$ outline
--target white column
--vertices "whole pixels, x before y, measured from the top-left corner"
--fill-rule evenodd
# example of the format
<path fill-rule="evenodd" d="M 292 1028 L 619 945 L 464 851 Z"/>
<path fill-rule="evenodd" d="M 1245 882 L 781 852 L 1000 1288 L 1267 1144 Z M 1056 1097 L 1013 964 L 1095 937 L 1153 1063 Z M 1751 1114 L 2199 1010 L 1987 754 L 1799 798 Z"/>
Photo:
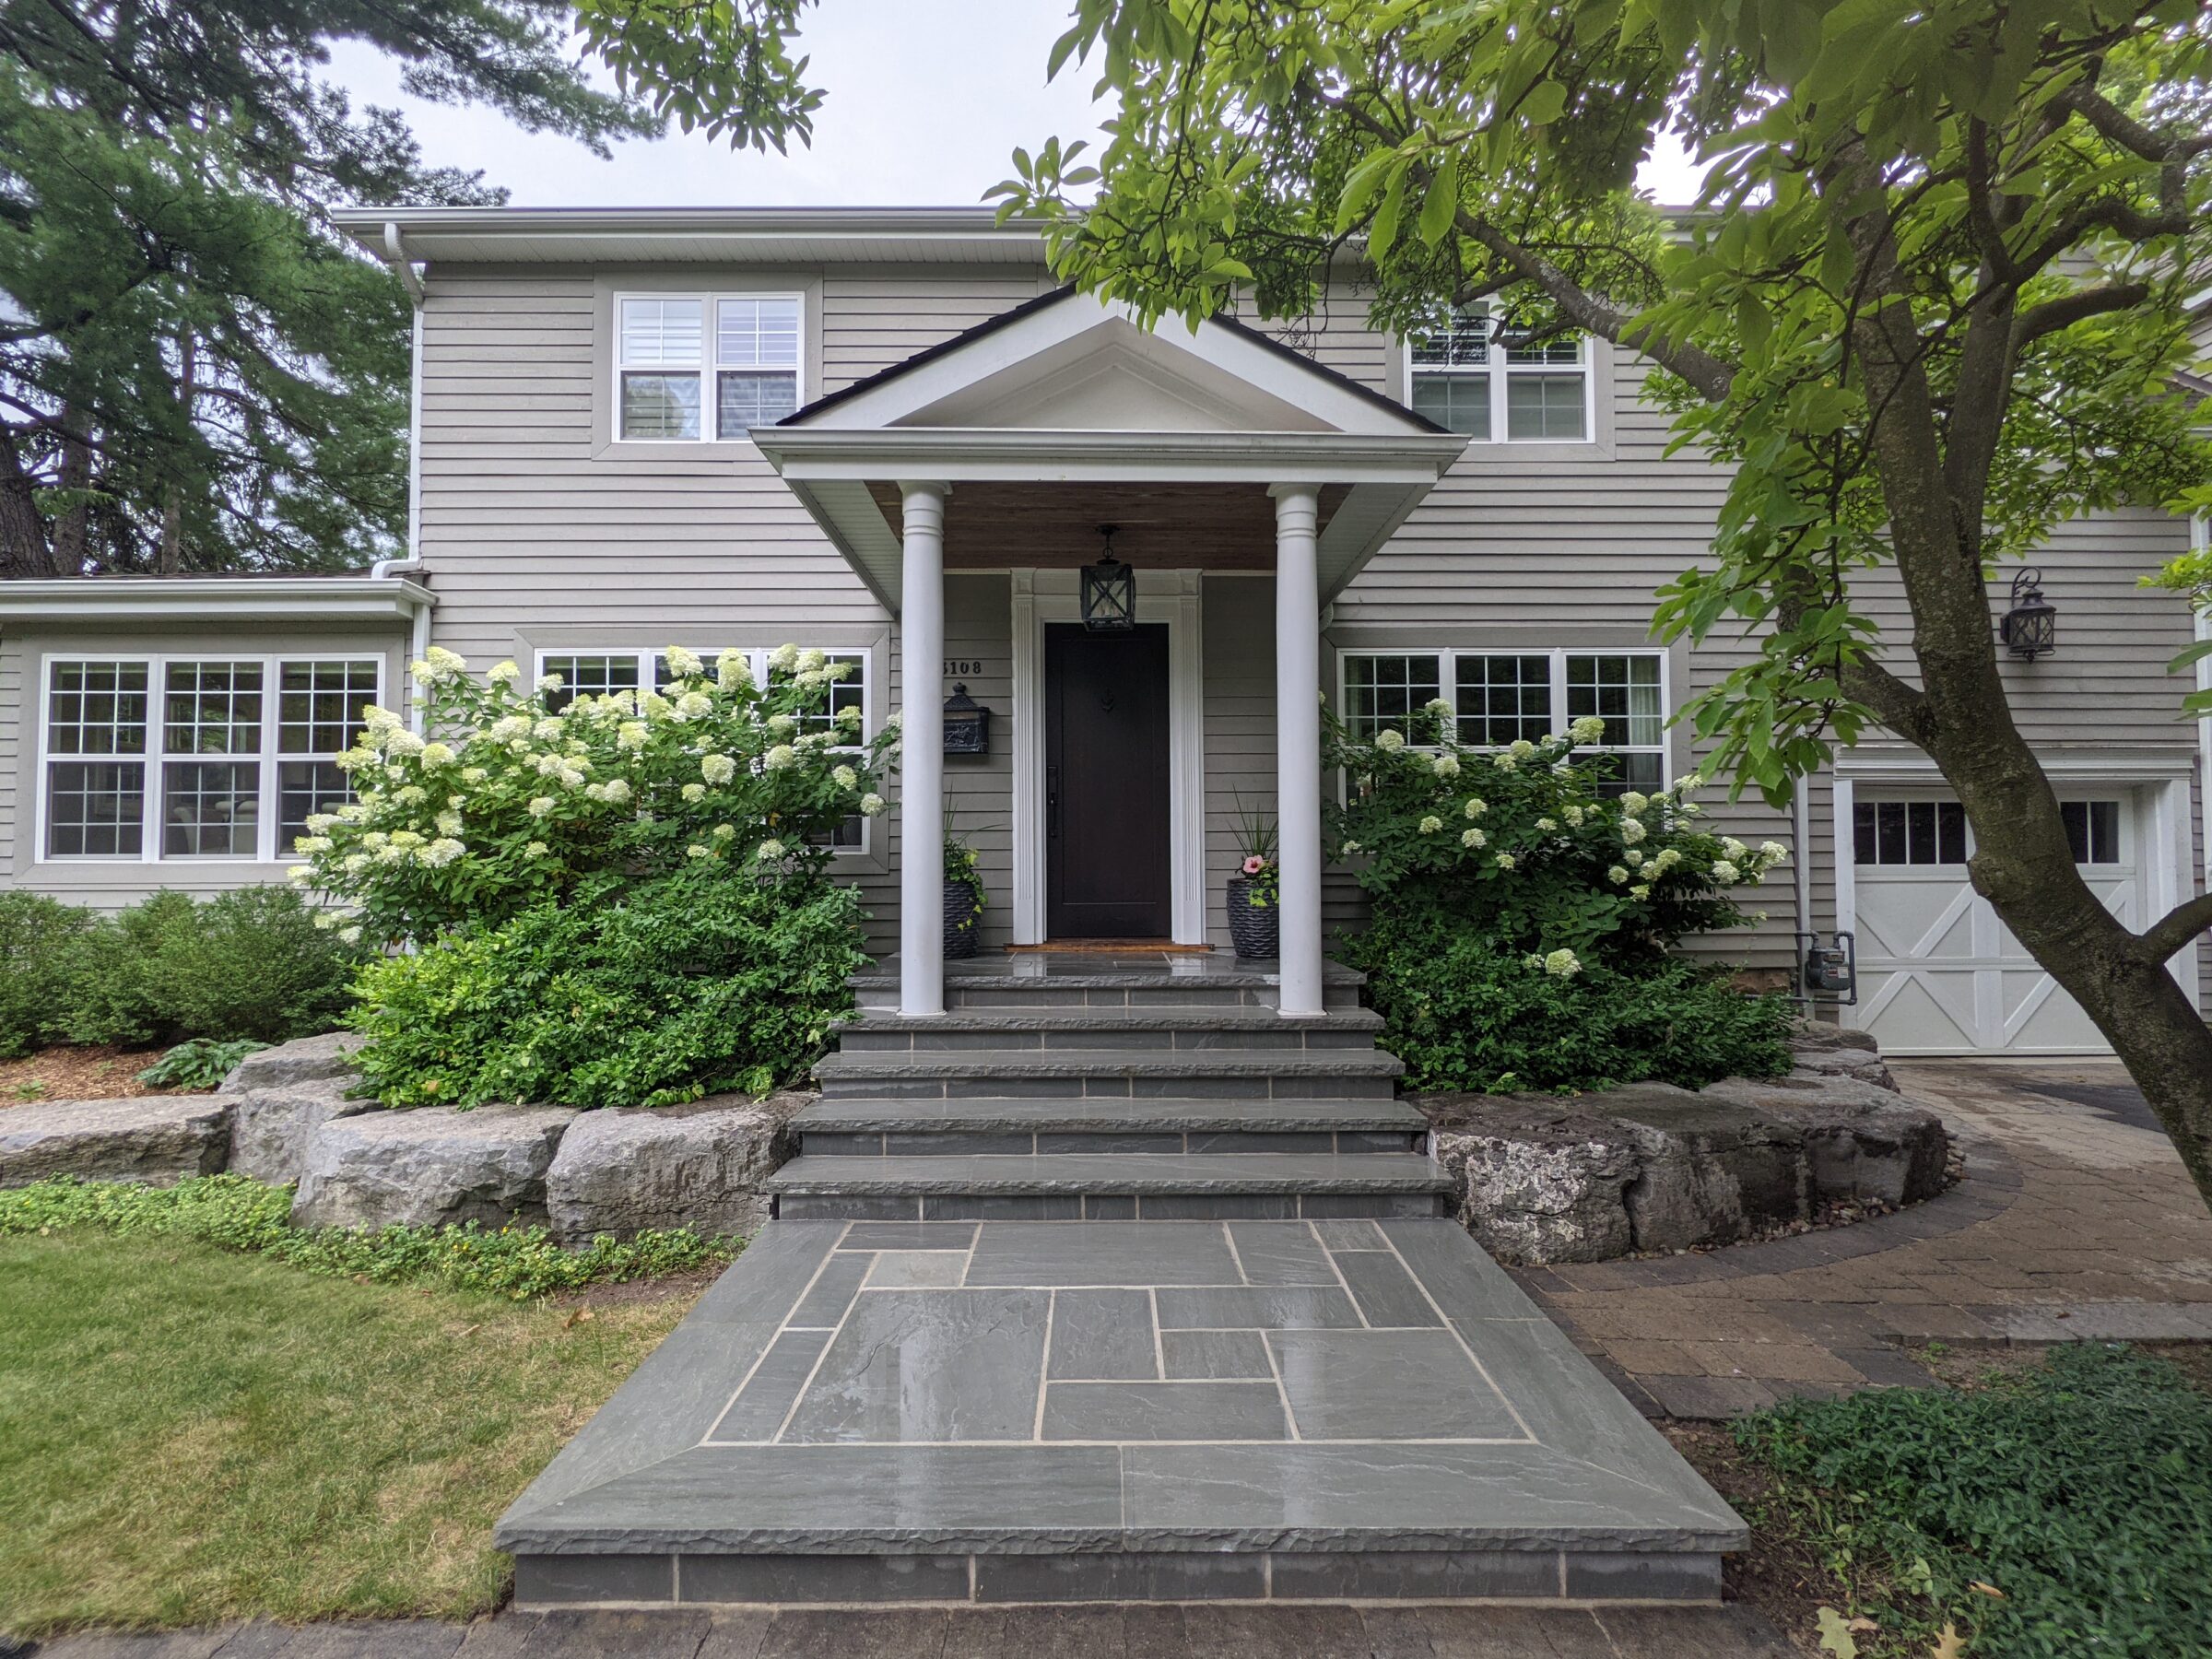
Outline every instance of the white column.
<path fill-rule="evenodd" d="M 901 481 L 902 525 L 900 867 L 900 1012 L 911 1017 L 942 1015 L 944 894 L 941 855 L 943 778 L 941 667 L 944 653 L 943 528 L 947 485 Z"/>
<path fill-rule="evenodd" d="M 1319 603 L 1317 563 L 1317 486 L 1280 485 L 1272 488 L 1277 517 L 1277 689 L 1278 818 L 1280 873 L 1280 1013 L 1287 1017 L 1313 1017 L 1323 1013 Z"/>

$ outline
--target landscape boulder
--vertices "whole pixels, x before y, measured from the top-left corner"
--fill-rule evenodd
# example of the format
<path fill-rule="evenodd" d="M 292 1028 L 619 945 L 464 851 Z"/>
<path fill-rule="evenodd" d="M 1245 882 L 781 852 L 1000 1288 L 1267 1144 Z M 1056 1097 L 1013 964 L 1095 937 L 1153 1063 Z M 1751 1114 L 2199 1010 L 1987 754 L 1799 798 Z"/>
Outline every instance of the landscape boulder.
<path fill-rule="evenodd" d="M 356 1080 L 350 1075 L 253 1088 L 229 1096 L 234 1112 L 229 1168 L 231 1171 L 277 1185 L 299 1182 L 304 1173 L 308 1150 L 315 1131 L 328 1122 L 378 1109 L 374 1100 L 349 1098 Z"/>
<path fill-rule="evenodd" d="M 1530 1262 L 1600 1261 L 1629 1253 L 1635 1246 L 1626 1194 L 1644 1168 L 1643 1137 L 1630 1125 L 1536 1096 L 1487 1098 L 1473 1113 L 1455 1109 L 1466 1097 L 1416 1097 L 1410 1103 L 1430 1112 L 1438 1128 L 1436 1146 L 1440 1163 L 1453 1176 L 1458 1197 L 1458 1219 L 1491 1252 Z"/>
<path fill-rule="evenodd" d="M 657 1109 L 593 1111 L 581 1115 L 569 1126 L 546 1178 L 546 1201 L 552 1235 L 564 1245 L 582 1246 L 602 1232 L 627 1239 L 641 1230 L 688 1227 L 705 1236 L 750 1233 L 767 1219 L 768 1201 L 759 1187 L 795 1149 L 787 1127 L 791 1115 L 811 1097 L 785 1093 L 757 1101 L 740 1095 L 712 1096 L 685 1105 Z"/>
<path fill-rule="evenodd" d="M 465 1111 L 445 1108 L 369 1112 L 324 1121 L 310 1135 L 291 1218 L 300 1226 L 372 1228 L 399 1223 L 423 1226 L 476 1221 L 493 1227 L 513 1220 L 542 1225 L 546 1220 L 546 1177 L 564 1132 L 579 1114 L 571 1108 L 536 1105 L 487 1105 Z"/>
<path fill-rule="evenodd" d="M 279 1087 L 351 1079 L 356 1076 L 351 1057 L 363 1040 L 353 1032 L 331 1032 L 260 1050 L 247 1056 L 219 1086 L 218 1092 L 225 1095 Z"/>
<path fill-rule="evenodd" d="M 232 1129 L 232 1102 L 218 1096 L 200 1095 L 143 1095 L 132 1098 L 34 1103 L 0 1111 L 0 1187 L 13 1187 L 56 1176 L 168 1185 L 184 1178 L 217 1173 L 225 1169 Z"/>

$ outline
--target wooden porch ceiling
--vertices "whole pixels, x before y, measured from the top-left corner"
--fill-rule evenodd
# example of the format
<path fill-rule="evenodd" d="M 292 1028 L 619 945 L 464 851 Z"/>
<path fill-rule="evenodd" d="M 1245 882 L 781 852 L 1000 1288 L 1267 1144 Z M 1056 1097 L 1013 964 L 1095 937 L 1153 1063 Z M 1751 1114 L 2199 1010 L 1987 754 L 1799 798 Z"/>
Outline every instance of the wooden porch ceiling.
<path fill-rule="evenodd" d="M 1068 484 L 971 481 L 955 484 L 947 500 L 943 560 L 947 569 L 1073 568 L 1097 561 L 1102 544 L 1098 526 L 1115 524 L 1114 552 L 1141 569 L 1270 570 L 1275 564 L 1275 504 L 1259 484 L 1193 483 Z M 896 482 L 872 481 L 867 488 L 893 533 L 902 535 L 901 502 Z M 1324 529 L 1350 487 L 1331 485 L 1319 491 L 1320 527 Z"/>

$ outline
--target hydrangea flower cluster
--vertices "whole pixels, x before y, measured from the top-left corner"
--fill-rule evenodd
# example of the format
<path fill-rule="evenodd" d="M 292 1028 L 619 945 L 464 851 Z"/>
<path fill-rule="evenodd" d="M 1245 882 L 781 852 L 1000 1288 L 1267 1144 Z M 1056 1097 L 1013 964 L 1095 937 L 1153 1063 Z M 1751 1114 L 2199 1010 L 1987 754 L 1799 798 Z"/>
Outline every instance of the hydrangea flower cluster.
<path fill-rule="evenodd" d="M 1605 721 L 1594 715 L 1575 721 L 1566 734 L 1482 750 L 1454 742 L 1449 705 L 1436 704 L 1364 739 L 1333 718 L 1327 724 L 1327 760 L 1349 780 L 1343 806 L 1331 808 L 1331 842 L 1377 904 L 1431 908 L 1457 932 L 1487 937 L 1505 957 L 1560 979 L 1573 978 L 1594 960 L 1617 967 L 1663 949 L 1688 933 L 1750 924 L 1733 893 L 1759 882 L 1789 853 L 1774 841 L 1755 846 L 1703 830 L 1694 794 L 1704 782 L 1694 772 L 1660 793 L 1621 791 L 1612 757 L 1586 752 L 1606 737 Z"/>
<path fill-rule="evenodd" d="M 710 668 L 697 654 L 674 647 L 665 653 L 669 684 L 558 703 L 559 680 L 548 675 L 525 697 L 515 664 L 500 663 L 477 682 L 462 658 L 437 646 L 413 665 L 424 735 L 390 710 L 369 708 L 359 743 L 337 759 L 356 790 L 352 803 L 309 819 L 293 880 L 331 899 L 330 923 L 382 946 L 423 941 L 463 923 L 493 923 L 594 875 L 641 880 L 712 860 L 754 879 L 819 872 L 840 823 L 884 810 L 878 785 L 896 742 L 895 730 L 864 742 L 857 708 L 830 712 L 830 688 L 851 667 L 787 645 L 772 654 L 768 685 L 755 685 L 744 654 L 730 651 Z"/>

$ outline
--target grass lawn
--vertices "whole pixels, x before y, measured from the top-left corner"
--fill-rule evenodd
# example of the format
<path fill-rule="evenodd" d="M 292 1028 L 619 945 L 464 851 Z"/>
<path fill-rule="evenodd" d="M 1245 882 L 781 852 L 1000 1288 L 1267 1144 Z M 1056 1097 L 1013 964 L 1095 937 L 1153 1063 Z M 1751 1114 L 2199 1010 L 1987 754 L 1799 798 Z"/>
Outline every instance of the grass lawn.
<path fill-rule="evenodd" d="M 582 1319 L 575 1307 L 312 1276 L 284 1264 L 182 1240 L 77 1229 L 0 1239 L 0 1632 L 33 1637 L 87 1625 L 153 1629 L 255 1616 L 282 1619 L 408 1615 L 462 1618 L 495 1606 L 504 1592 L 509 1563 L 488 1544 L 495 1517 L 680 1318 L 697 1290 L 650 1298 L 610 1292 Z"/>

